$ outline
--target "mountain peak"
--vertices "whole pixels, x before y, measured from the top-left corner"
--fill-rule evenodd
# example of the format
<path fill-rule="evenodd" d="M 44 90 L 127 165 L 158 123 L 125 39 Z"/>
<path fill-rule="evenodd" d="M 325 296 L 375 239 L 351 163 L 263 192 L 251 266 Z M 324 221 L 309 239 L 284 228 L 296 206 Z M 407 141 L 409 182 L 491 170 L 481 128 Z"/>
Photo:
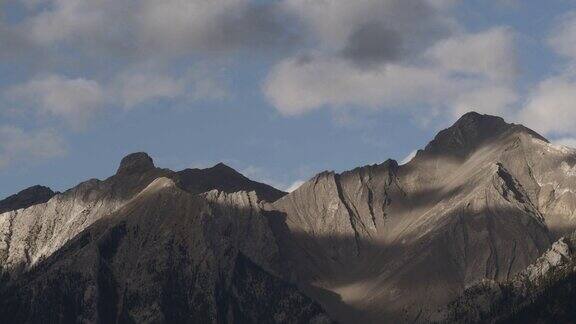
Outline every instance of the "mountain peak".
<path fill-rule="evenodd" d="M 481 114 L 475 111 L 469 111 L 461 116 L 458 120 L 457 123 L 462 121 L 480 121 L 485 120 L 483 121 L 492 120 L 497 120 L 504 123 L 504 119 L 502 117 L 485 114 Z"/>
<path fill-rule="evenodd" d="M 126 156 L 122 159 L 119 167 L 116 173 L 117 175 L 124 174 L 131 174 L 143 172 L 156 168 L 152 159 L 147 153 L 143 152 L 136 152 L 138 153 L 133 153 Z"/>
<path fill-rule="evenodd" d="M 187 169 L 177 172 L 182 185 L 185 190 L 196 193 L 205 192 L 215 189 L 225 192 L 230 193 L 241 191 L 256 191 L 259 197 L 270 202 L 274 201 L 285 195 L 285 193 L 271 186 L 251 180 L 246 177 L 231 167 L 223 163 L 218 163 L 212 167 L 204 169 Z"/>
<path fill-rule="evenodd" d="M 239 173 L 236 170 L 231 167 L 227 165 L 222 162 L 219 162 L 219 163 L 215 165 L 208 169 L 210 169 L 216 171 L 226 171 L 235 173 Z"/>
<path fill-rule="evenodd" d="M 506 122 L 503 118 L 490 115 L 477 113 L 472 111 L 467 113 L 462 116 L 450 127 L 439 132 L 433 140 L 428 144 L 424 150 L 425 153 L 436 155 L 440 154 L 463 157 L 490 140 L 494 139 L 506 132 L 515 129 L 525 132 L 542 139 L 542 137 L 524 126 Z"/>
<path fill-rule="evenodd" d="M 0 213 L 2 213 L 13 210 L 29 207 L 33 205 L 43 203 L 47 201 L 55 195 L 56 193 L 49 188 L 44 186 L 36 185 L 23 190 L 18 193 L 0 201 Z"/>

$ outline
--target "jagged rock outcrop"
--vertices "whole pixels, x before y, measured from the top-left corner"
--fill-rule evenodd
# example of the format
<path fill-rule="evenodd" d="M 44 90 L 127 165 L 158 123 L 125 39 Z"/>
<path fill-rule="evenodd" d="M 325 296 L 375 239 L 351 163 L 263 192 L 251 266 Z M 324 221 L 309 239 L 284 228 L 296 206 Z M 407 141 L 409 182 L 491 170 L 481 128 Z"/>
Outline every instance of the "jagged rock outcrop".
<path fill-rule="evenodd" d="M 29 207 L 33 205 L 38 204 L 44 203 L 57 194 L 50 189 L 50 188 L 38 185 L 36 185 L 25 189 L 16 194 L 8 197 L 0 201 L 0 214 L 10 211 Z"/>

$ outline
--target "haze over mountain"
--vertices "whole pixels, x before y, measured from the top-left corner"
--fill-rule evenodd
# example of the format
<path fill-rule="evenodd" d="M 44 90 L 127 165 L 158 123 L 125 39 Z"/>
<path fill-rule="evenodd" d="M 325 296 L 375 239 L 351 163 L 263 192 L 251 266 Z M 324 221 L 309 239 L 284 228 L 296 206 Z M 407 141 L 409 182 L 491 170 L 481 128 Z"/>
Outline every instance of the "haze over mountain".
<path fill-rule="evenodd" d="M 323 171 L 289 194 L 250 180 L 222 163 L 211 168 L 176 171 L 157 168 L 146 153 L 133 153 L 122 160 L 116 174 L 105 180 L 90 180 L 62 193 L 33 189 L 1 202 L 0 227 L 0 266 L 4 275 L 0 288 L 0 317 L 10 322 L 288 322 L 359 322 L 381 323 L 480 320 L 486 317 L 454 312 L 449 305 L 457 305 L 466 289 L 488 281 L 495 286 L 516 281 L 534 268 L 542 270 L 551 250 L 571 251 L 573 245 L 551 244 L 576 230 L 576 150 L 551 144 L 542 136 L 523 126 L 505 122 L 502 118 L 470 112 L 441 132 L 407 164 L 401 165 L 392 160 L 339 173 Z M 533 295 L 517 293 L 513 305 L 525 305 L 521 298 Z M 520 307 L 501 310 L 506 317 Z M 475 309 L 475 299 L 463 299 Z M 568 259 L 569 252 L 558 253 Z"/>

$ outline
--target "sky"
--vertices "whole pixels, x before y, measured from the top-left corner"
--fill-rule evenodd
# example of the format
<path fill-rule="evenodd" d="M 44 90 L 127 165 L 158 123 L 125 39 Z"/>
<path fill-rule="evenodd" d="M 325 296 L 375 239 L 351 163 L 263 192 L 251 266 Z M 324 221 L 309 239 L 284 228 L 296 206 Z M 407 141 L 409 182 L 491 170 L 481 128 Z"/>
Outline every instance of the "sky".
<path fill-rule="evenodd" d="M 322 170 L 342 171 L 392 158 L 402 162 L 465 112 L 472 110 L 501 116 L 509 121 L 526 125 L 556 143 L 576 147 L 576 0 L 352 0 L 0 0 L 0 198 L 39 183 L 62 191 L 90 178 L 103 179 L 114 174 L 121 158 L 131 152 L 145 151 L 153 157 L 157 166 L 177 170 L 226 163 L 251 178 L 289 191 Z"/>

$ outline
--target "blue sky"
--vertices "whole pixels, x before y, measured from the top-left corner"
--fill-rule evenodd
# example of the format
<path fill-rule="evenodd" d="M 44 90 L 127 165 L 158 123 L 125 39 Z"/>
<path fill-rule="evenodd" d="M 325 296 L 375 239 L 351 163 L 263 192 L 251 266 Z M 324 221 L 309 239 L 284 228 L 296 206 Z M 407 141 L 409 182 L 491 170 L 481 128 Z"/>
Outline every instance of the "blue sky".
<path fill-rule="evenodd" d="M 576 1 L 564 0 L 543 1 L 373 0 L 289 0 L 267 1 L 235 0 L 14 0 L 0 3 L 0 194 L 5 196 L 37 183 L 62 191 L 90 178 L 104 178 L 114 173 L 122 156 L 135 151 L 147 151 L 159 166 L 174 169 L 209 166 L 222 161 L 250 177 L 284 189 L 325 169 L 340 171 L 393 158 L 401 161 L 415 149 L 423 147 L 439 129 L 447 126 L 468 109 L 497 114 L 515 122 L 521 122 L 563 145 L 576 144 L 576 80 L 573 67 L 576 60 Z"/>

